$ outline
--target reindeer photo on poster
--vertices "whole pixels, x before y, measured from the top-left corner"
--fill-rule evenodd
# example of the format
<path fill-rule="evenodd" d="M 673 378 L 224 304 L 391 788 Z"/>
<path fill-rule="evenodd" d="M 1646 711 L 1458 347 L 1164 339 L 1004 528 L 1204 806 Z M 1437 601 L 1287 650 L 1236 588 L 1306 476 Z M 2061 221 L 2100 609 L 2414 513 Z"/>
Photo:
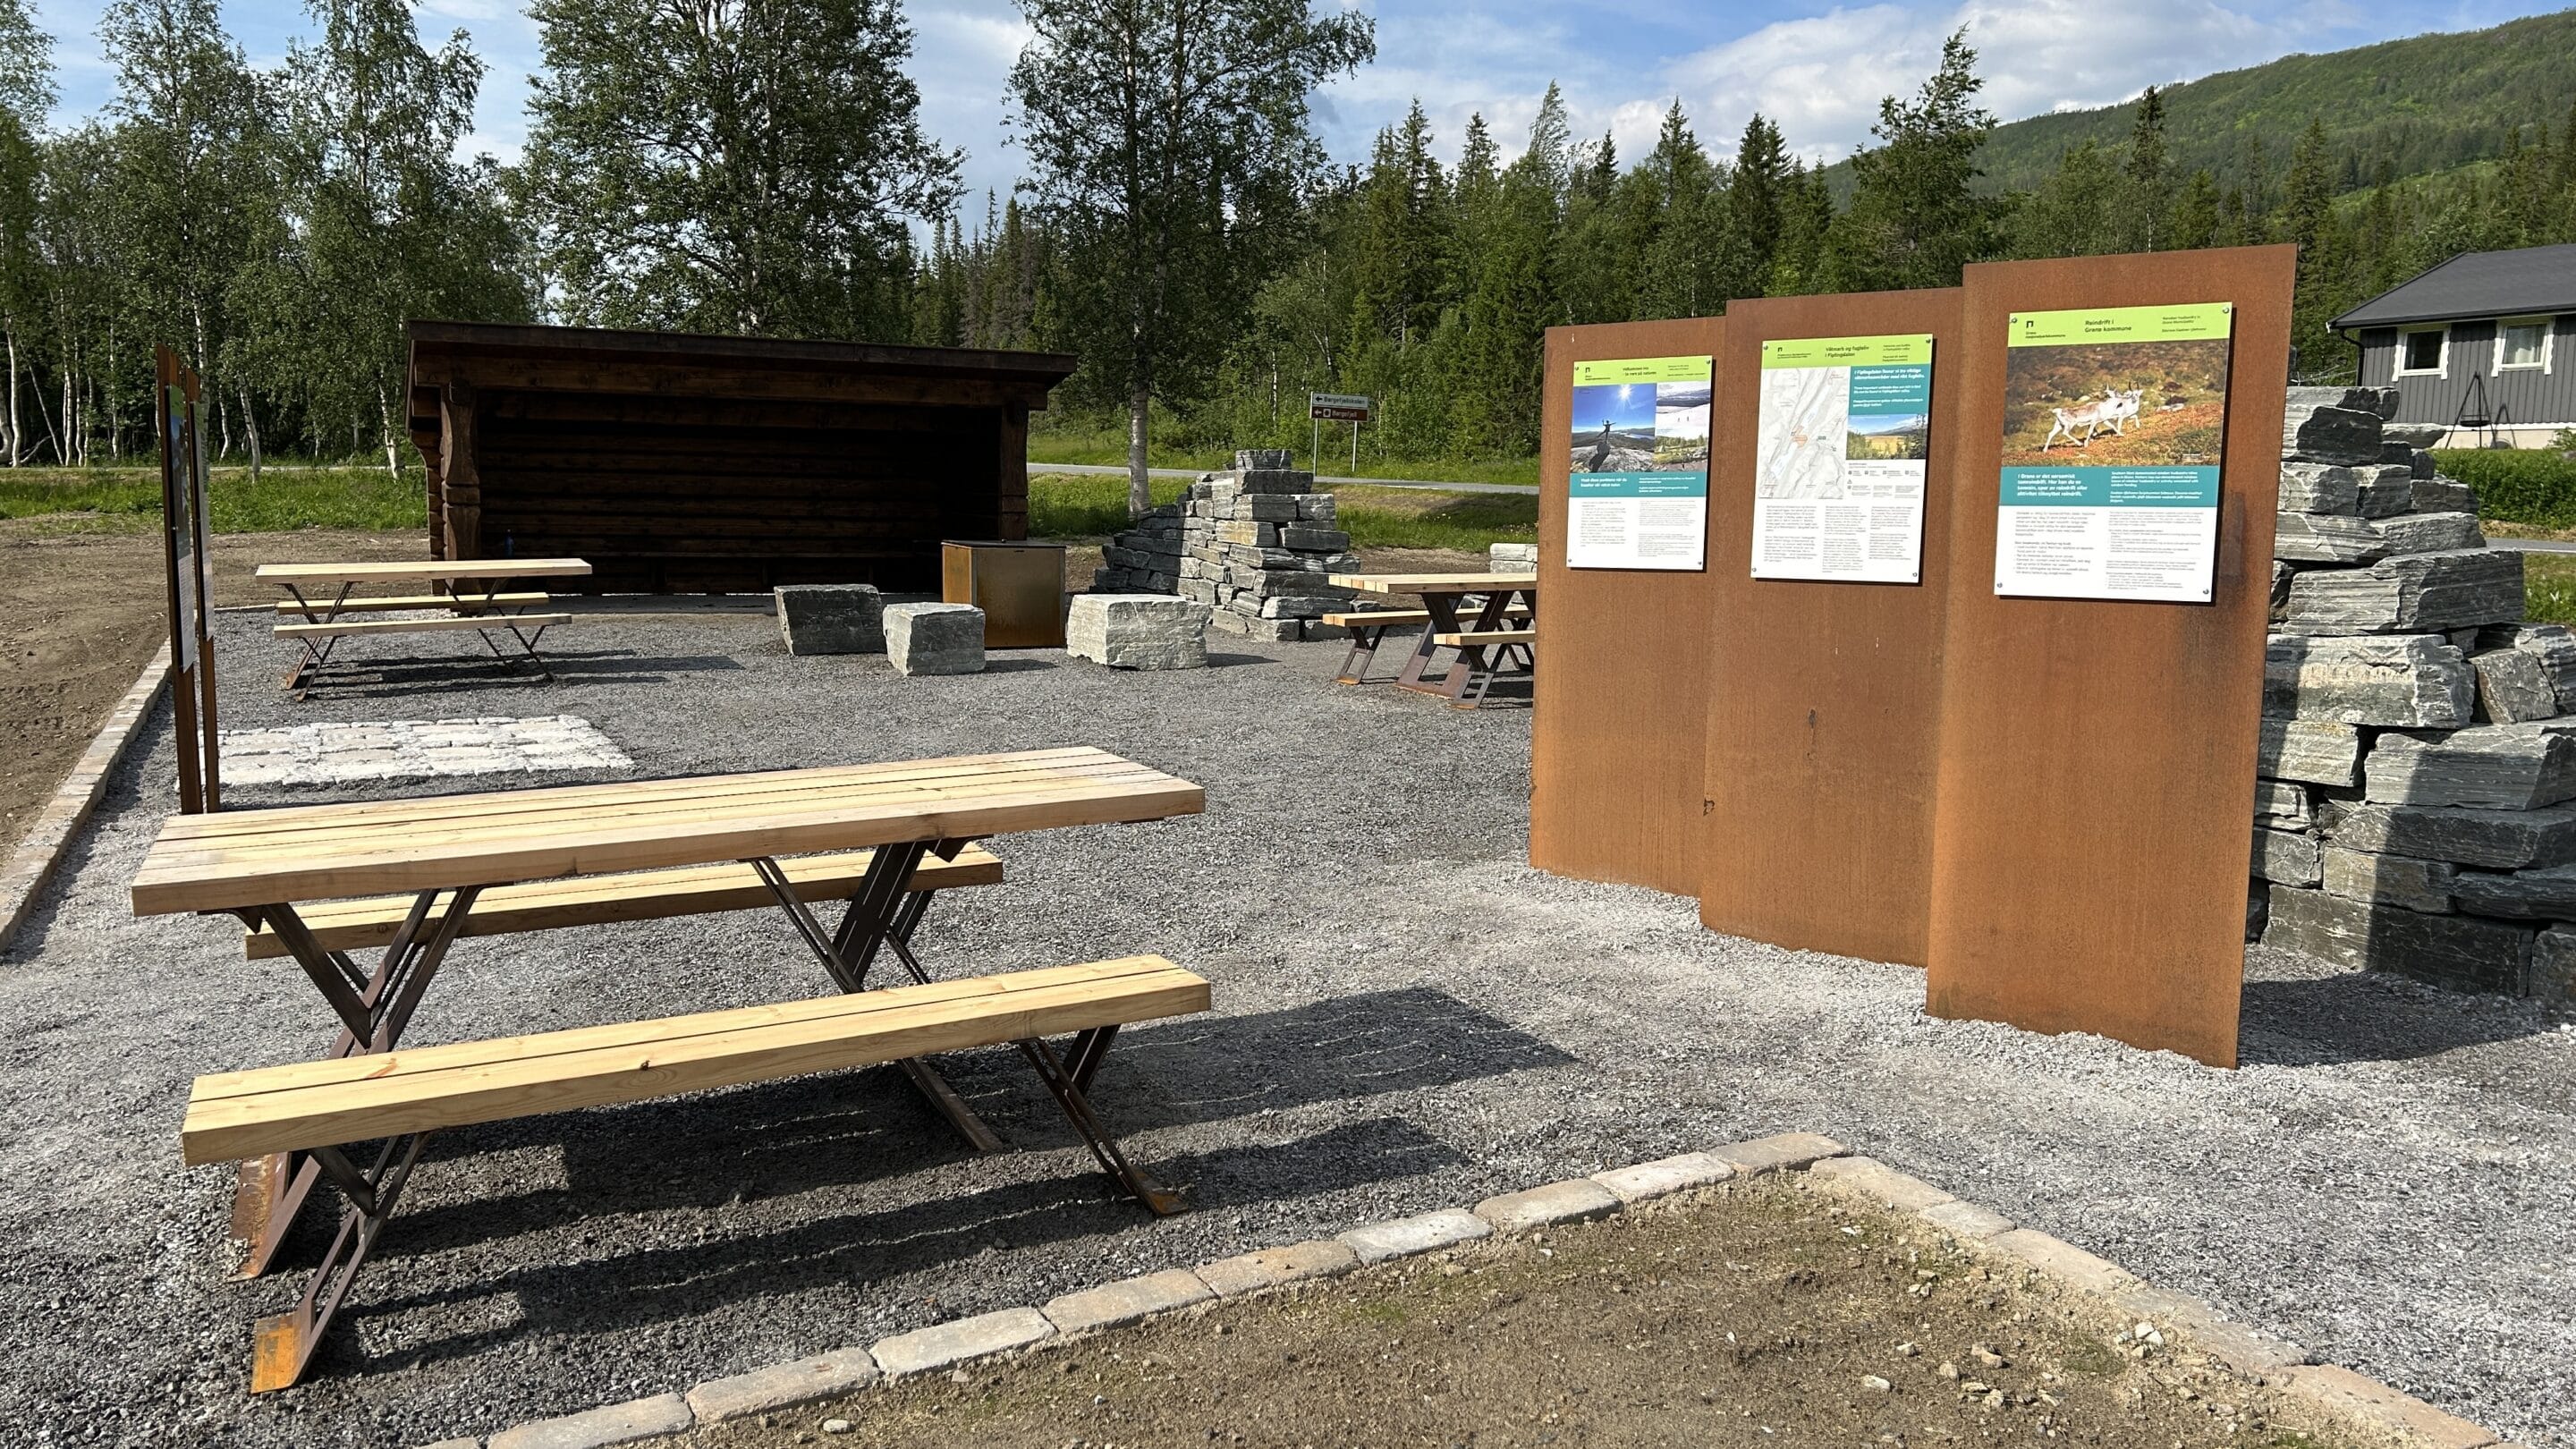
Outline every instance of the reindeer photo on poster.
<path fill-rule="evenodd" d="M 1569 568 L 1699 570 L 1705 567 L 1713 356 L 1576 362 L 1573 369 L 1566 547 Z"/>
<path fill-rule="evenodd" d="M 2198 603 L 2211 601 L 2217 547 L 2219 490 L 2232 330 L 2231 303 L 2011 314 L 1998 510 L 1995 589 L 2000 595 Z"/>

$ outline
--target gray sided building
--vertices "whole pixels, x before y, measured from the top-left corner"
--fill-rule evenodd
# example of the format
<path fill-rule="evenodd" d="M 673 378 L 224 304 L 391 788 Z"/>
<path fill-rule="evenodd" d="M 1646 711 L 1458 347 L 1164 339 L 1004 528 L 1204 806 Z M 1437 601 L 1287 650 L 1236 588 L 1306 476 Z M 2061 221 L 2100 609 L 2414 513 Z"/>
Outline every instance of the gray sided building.
<path fill-rule="evenodd" d="M 2397 389 L 2401 399 L 2393 424 L 2452 428 L 2438 446 L 2545 446 L 2560 429 L 2576 428 L 2576 244 L 2459 255 L 2344 314 L 2329 325 L 2359 348 L 2359 385 Z"/>

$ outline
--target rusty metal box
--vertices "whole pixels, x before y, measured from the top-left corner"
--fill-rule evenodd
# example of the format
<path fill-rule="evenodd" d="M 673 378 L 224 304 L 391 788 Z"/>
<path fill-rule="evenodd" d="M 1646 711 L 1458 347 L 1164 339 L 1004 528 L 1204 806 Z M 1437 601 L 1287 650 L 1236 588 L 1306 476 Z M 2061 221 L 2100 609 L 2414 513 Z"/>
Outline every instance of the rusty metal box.
<path fill-rule="evenodd" d="M 950 541 L 942 541 L 943 601 L 975 605 L 985 611 L 985 643 L 988 648 L 1061 648 L 1065 643 L 1065 587 L 1066 549 L 1064 545 L 1015 541 Z"/>

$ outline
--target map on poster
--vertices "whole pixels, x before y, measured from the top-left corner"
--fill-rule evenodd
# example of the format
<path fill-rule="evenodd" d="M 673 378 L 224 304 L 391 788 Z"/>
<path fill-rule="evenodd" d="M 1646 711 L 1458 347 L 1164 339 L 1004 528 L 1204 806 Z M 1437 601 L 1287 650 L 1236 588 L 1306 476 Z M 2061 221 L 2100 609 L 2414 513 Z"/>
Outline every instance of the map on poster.
<path fill-rule="evenodd" d="M 1576 362 L 1573 371 L 1566 549 L 1569 568 L 1701 571 L 1705 565 L 1713 357 L 1699 356 Z"/>
<path fill-rule="evenodd" d="M 2232 330 L 2232 303 L 2012 314 L 2009 323 L 2003 446 L 1999 484 L 1995 589 L 2001 595 L 2117 600 L 2207 602 L 2213 597 L 2221 465 Z"/>
<path fill-rule="evenodd" d="M 1928 334 L 1816 339 L 1773 339 L 1762 344 L 1751 573 L 1754 578 L 1891 583 L 1920 583 L 1928 453 L 1932 340 Z"/>

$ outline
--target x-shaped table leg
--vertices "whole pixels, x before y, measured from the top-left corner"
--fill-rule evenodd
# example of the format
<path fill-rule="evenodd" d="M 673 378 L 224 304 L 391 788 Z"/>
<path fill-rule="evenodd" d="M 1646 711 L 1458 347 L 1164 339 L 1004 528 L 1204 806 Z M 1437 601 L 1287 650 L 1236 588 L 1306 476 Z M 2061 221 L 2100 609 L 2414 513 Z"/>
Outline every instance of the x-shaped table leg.
<path fill-rule="evenodd" d="M 288 670 L 281 683 L 281 689 L 294 690 L 309 676 L 317 684 L 322 669 L 338 643 L 339 635 L 324 636 L 318 649 L 312 638 L 297 636 L 304 653 Z M 318 606 L 310 601 L 291 583 L 283 586 L 298 608 L 300 617 L 306 623 L 330 623 L 336 620 L 355 584 L 350 582 L 342 584 L 328 604 Z M 298 692 L 299 701 L 310 690 Z"/>

